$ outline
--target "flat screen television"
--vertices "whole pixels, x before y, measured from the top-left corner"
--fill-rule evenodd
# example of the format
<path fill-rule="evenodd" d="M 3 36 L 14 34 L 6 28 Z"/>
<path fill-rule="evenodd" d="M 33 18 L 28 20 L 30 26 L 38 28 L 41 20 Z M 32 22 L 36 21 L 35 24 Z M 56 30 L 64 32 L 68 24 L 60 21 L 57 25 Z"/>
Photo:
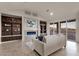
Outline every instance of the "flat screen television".
<path fill-rule="evenodd" d="M 27 27 L 31 27 L 35 28 L 36 26 L 36 20 L 32 19 L 29 18 L 27 21 Z"/>

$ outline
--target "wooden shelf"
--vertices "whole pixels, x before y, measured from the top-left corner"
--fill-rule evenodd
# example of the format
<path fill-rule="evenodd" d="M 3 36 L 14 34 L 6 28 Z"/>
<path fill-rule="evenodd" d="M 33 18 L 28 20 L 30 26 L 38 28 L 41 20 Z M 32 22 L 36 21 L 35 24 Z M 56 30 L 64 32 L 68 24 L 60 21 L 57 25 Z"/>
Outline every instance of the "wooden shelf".
<path fill-rule="evenodd" d="M 15 40 L 22 39 L 22 22 L 22 18 L 18 18 L 17 16 L 17 19 L 14 15 L 13 17 L 5 16 L 2 15 L 1 19 L 2 21 L 2 39 L 1 40 L 2 42 L 11 40 Z M 21 35 L 21 36 L 17 36 L 17 35 Z M 11 37 L 6 37 L 8 36 L 9 36 Z M 5 37 L 3 37 L 4 35 Z"/>
<path fill-rule="evenodd" d="M 43 34 L 43 33 L 47 34 L 47 23 L 44 21 L 40 21 L 40 33 Z"/>

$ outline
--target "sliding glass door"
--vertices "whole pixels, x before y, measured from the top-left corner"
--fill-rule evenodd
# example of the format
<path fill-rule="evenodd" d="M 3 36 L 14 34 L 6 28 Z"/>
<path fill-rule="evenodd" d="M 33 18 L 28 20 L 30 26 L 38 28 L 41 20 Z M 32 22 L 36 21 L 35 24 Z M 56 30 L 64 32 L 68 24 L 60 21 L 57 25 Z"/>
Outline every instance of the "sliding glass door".
<path fill-rule="evenodd" d="M 67 39 L 73 41 L 75 41 L 76 37 L 76 20 L 74 19 L 72 20 L 68 20 L 67 22 L 65 21 L 61 21 L 60 24 L 60 29 L 61 31 L 60 32 L 64 34 L 65 36 L 66 34 Z"/>
<path fill-rule="evenodd" d="M 67 22 L 67 39 L 70 40 L 75 41 L 76 37 L 76 20 L 70 20 L 68 21 Z"/>
<path fill-rule="evenodd" d="M 64 34 L 66 38 L 67 39 L 73 41 L 77 40 L 76 39 L 76 20 L 74 19 L 70 20 L 64 21 L 60 21 L 60 33 Z M 59 23 L 57 22 L 53 23 L 51 23 L 50 26 L 50 35 L 57 34 L 59 33 Z"/>

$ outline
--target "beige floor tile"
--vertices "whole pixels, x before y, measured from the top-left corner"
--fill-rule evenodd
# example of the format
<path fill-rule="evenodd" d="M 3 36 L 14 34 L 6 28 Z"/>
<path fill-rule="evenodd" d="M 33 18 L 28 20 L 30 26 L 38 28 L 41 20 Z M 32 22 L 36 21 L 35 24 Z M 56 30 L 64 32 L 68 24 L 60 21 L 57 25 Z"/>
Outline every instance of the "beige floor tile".
<path fill-rule="evenodd" d="M 13 41 L 15 42 L 4 43 L 0 45 L 0 55 L 3 56 L 38 56 L 38 54 L 27 47 L 23 47 L 22 45 L 22 41 Z M 78 43 L 71 41 L 67 41 L 67 45 L 66 48 L 62 48 L 59 50 L 49 55 L 52 56 L 78 56 L 79 54 L 79 43 Z"/>

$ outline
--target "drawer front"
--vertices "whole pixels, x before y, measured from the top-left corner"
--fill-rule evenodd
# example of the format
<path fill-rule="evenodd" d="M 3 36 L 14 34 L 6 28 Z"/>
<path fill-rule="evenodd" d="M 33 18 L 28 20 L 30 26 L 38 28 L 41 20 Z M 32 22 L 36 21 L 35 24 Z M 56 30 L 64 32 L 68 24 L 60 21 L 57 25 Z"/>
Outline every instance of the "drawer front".
<path fill-rule="evenodd" d="M 8 41 L 14 40 L 11 38 L 13 37 L 2 37 L 1 41 L 3 42 Z"/>

